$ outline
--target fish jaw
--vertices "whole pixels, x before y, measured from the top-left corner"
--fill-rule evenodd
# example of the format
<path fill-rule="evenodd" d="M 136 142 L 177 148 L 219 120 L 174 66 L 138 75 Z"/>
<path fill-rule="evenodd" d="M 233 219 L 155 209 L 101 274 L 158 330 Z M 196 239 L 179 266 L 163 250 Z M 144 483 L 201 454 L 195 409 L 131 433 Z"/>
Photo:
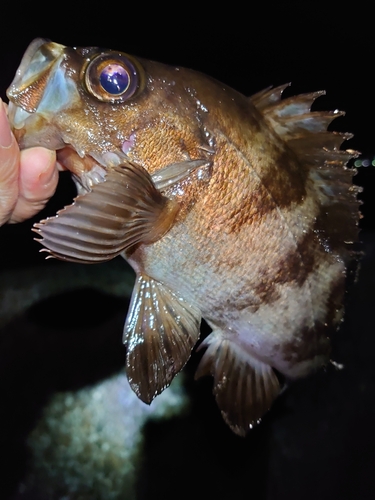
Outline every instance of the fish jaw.
<path fill-rule="evenodd" d="M 84 50 L 76 49 L 42 39 L 36 39 L 31 43 L 22 60 L 15 77 L 7 91 L 9 102 L 9 118 L 20 149 L 39 146 L 58 151 L 65 150 L 57 156 L 68 161 L 63 166 L 78 177 L 90 171 L 94 166 L 99 164 L 105 168 L 118 165 L 126 156 L 117 145 L 107 143 L 105 147 L 97 138 L 96 130 L 80 122 L 80 116 L 75 116 L 75 112 L 85 106 L 90 106 L 85 92 L 80 83 L 80 75 L 85 59 L 83 54 Z M 95 52 L 95 47 L 86 50 Z"/>
<path fill-rule="evenodd" d="M 14 79 L 7 91 L 7 95 L 10 101 L 9 106 L 9 119 L 12 124 L 18 142 L 21 149 L 38 145 L 54 150 L 64 147 L 65 143 L 60 132 L 54 124 L 53 117 L 79 97 L 74 84 L 66 77 L 66 70 L 63 65 L 65 46 L 42 39 L 37 39 L 31 43 L 26 52 L 17 71 Z"/>
<path fill-rule="evenodd" d="M 63 45 L 48 41 L 47 39 L 38 38 L 31 43 L 26 51 L 18 68 L 15 77 L 7 91 L 9 99 L 22 108 L 30 113 L 34 113 L 38 108 L 48 81 L 51 77 L 51 70 L 55 64 L 63 55 L 65 48 Z M 55 96 L 58 100 L 61 96 Z"/>

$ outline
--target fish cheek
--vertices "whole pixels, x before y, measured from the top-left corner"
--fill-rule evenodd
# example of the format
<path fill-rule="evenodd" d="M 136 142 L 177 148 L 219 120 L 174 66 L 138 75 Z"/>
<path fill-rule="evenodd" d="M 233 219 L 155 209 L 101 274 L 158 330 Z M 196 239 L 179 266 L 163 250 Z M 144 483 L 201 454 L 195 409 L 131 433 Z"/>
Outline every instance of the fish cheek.
<path fill-rule="evenodd" d="M 204 192 L 210 182 L 212 176 L 213 162 L 215 158 L 213 150 L 208 152 L 209 146 L 205 143 L 203 133 L 197 128 L 192 131 L 187 127 L 181 126 L 167 120 L 156 120 L 151 124 L 134 132 L 134 147 L 127 152 L 128 157 L 133 161 L 143 166 L 151 174 L 156 173 L 170 165 L 175 165 L 201 160 L 206 161 L 206 165 L 194 170 L 180 181 L 171 183 L 171 185 L 163 189 L 163 195 L 174 199 L 179 203 L 180 209 L 175 222 L 183 220 L 199 198 Z"/>
<path fill-rule="evenodd" d="M 209 159 L 209 155 L 204 150 L 208 148 L 199 129 L 192 131 L 187 127 L 169 121 L 157 119 L 151 123 L 137 129 L 134 134 L 135 138 L 135 144 L 133 149 L 128 153 L 132 160 L 140 162 L 151 173 L 152 173 L 170 164 L 181 162 L 191 159 Z"/>

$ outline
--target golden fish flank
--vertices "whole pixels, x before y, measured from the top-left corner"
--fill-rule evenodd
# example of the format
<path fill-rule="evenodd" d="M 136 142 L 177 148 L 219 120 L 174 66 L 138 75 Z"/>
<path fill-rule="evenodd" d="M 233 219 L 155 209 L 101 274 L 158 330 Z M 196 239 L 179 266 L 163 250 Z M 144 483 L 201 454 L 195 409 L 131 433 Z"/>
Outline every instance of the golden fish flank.
<path fill-rule="evenodd" d="M 321 92 L 280 99 L 285 86 L 260 92 L 250 99 L 202 74 L 132 57 L 124 53 L 96 48 L 70 48 L 38 38 L 29 46 L 9 91 L 9 115 L 21 148 L 39 145 L 58 150 L 58 158 L 73 174 L 79 193 L 73 204 L 34 227 L 50 255 L 61 259 L 90 263 L 106 261 L 120 254 L 136 269 L 137 277 L 123 336 L 127 347 L 126 369 L 131 386 L 143 401 L 150 403 L 185 365 L 198 339 L 201 316 L 214 330 L 200 345 L 206 349 L 196 375 L 213 374 L 214 394 L 226 423 L 241 436 L 268 410 L 280 390 L 281 380 L 298 378 L 327 363 L 329 352 L 328 335 L 341 319 L 346 260 L 349 255 L 344 243 L 356 238 L 357 202 L 351 171 L 344 167 L 354 152 L 338 150 L 348 135 L 327 132 L 327 126 L 340 112 L 310 112 L 311 105 Z"/>

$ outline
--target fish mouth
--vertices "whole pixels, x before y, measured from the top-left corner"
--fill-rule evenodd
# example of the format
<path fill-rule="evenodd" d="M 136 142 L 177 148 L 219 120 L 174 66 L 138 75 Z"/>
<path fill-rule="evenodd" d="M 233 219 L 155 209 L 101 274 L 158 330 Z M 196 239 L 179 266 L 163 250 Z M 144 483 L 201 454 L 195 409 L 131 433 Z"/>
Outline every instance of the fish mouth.
<path fill-rule="evenodd" d="M 40 145 L 56 152 L 56 163 L 59 171 L 69 171 L 76 185 L 79 195 L 91 191 L 93 185 L 103 182 L 108 168 L 120 164 L 122 160 L 118 154 L 109 152 L 102 154 L 90 154 L 78 153 L 74 146 L 64 143 L 62 139 L 53 134 L 49 145 L 44 134 L 42 145 L 34 142 L 28 145 L 26 133 L 26 142 L 24 139 L 26 131 L 24 126 L 21 129 L 13 128 L 13 133 L 18 143 L 21 150 L 31 147 L 36 147 Z M 30 115 L 31 118 L 36 115 Z"/>
<path fill-rule="evenodd" d="M 42 146 L 52 150 L 57 150 L 65 147 L 66 142 L 61 134 L 60 128 L 54 121 L 66 107 L 79 101 L 79 91 L 73 81 L 69 80 L 64 62 L 67 56 L 65 46 L 39 37 L 31 43 L 27 49 L 14 78 L 7 91 L 7 96 L 9 100 L 8 111 L 8 118 L 17 139 L 20 149 L 37 146 Z"/>
<path fill-rule="evenodd" d="M 68 145 L 63 148 L 56 151 L 57 158 L 57 162 L 62 166 L 64 170 L 68 170 L 74 174 L 79 175 L 84 172 L 90 171 L 93 167 L 99 164 L 90 156 L 80 157 L 74 148 Z"/>
<path fill-rule="evenodd" d="M 126 161 L 125 155 L 109 151 L 101 154 L 84 154 L 80 155 L 72 145 L 67 145 L 56 151 L 57 159 L 57 163 L 60 170 L 67 170 L 71 173 L 79 194 L 83 194 L 91 191 L 93 186 L 103 182 L 109 169 L 119 166 Z"/>
<path fill-rule="evenodd" d="M 66 48 L 64 45 L 58 44 L 47 39 L 36 38 L 28 47 L 21 61 L 20 65 L 12 82 L 7 91 L 8 99 L 29 113 L 33 113 L 36 111 L 45 91 L 52 69 L 58 59 L 62 57 L 63 53 Z"/>

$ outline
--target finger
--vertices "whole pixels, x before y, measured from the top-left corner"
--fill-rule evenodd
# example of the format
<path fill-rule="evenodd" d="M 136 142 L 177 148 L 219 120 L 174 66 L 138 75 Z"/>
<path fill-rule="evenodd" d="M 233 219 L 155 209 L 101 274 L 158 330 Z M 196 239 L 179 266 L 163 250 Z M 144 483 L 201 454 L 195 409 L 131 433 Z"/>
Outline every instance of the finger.
<path fill-rule="evenodd" d="M 7 117 L 5 105 L 0 98 L 0 226 L 7 221 L 15 206 L 18 194 L 18 178 L 19 172 L 18 168 L 20 152 L 17 143 L 10 129 Z"/>
<path fill-rule="evenodd" d="M 56 164 L 56 153 L 41 147 L 27 149 L 22 151 L 20 157 L 19 192 L 19 196 L 10 220 L 10 222 L 19 222 L 33 216 L 41 210 L 54 193 L 56 189 L 58 181 L 58 172 Z"/>

